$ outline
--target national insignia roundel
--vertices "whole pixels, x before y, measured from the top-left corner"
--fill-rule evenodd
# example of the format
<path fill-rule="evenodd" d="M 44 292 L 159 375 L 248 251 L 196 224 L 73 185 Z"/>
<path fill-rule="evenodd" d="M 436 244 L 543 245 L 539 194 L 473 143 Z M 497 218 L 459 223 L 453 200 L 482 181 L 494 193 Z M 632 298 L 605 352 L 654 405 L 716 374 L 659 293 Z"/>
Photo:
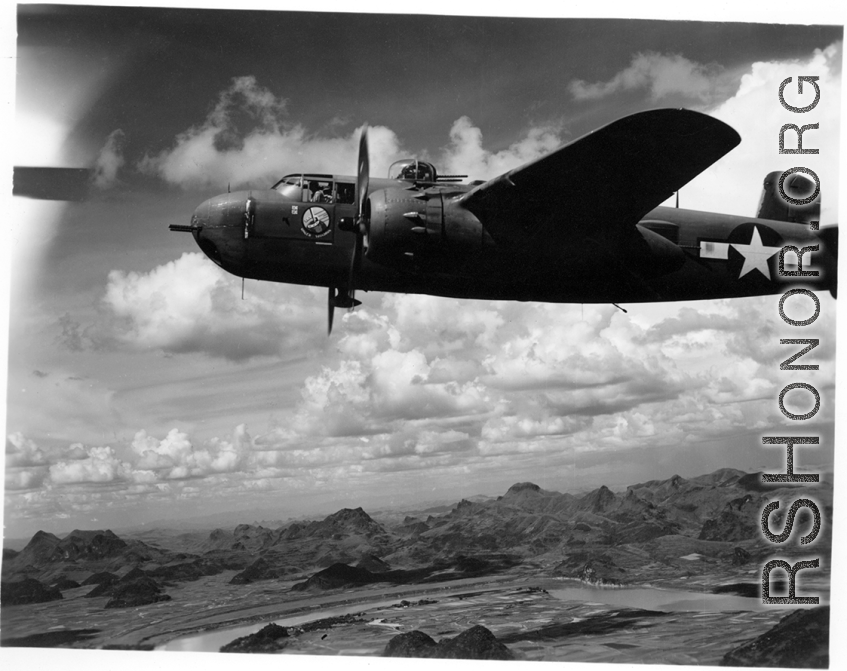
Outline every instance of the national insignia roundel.
<path fill-rule="evenodd" d="M 776 276 L 778 260 L 778 254 L 783 245 L 780 235 L 770 227 L 761 224 L 749 222 L 740 225 L 732 231 L 727 239 L 729 245 L 728 258 L 728 270 L 731 275 L 740 279 L 747 278 L 754 280 L 775 280 Z"/>

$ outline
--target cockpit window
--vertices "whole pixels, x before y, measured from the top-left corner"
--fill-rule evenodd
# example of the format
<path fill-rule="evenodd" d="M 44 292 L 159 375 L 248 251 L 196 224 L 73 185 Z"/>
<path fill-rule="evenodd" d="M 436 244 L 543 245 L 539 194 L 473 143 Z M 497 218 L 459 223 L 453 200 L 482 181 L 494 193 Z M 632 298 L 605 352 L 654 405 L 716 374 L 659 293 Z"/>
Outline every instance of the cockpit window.
<path fill-rule="evenodd" d="M 340 204 L 350 204 L 354 203 L 355 197 L 355 184 L 343 182 L 336 182 L 336 202 Z"/>
<path fill-rule="evenodd" d="M 301 202 L 331 203 L 335 202 L 335 188 L 334 183 L 330 176 L 324 175 L 288 175 L 275 184 L 272 188 L 288 199 Z"/>
<path fill-rule="evenodd" d="M 296 201 L 301 201 L 303 180 L 301 175 L 290 175 L 283 178 L 271 188 L 277 191 L 282 195 L 289 199 Z"/>
<path fill-rule="evenodd" d="M 328 203 L 332 203 L 334 200 L 333 180 L 317 179 L 305 176 L 305 187 L 303 193 L 303 202 Z"/>

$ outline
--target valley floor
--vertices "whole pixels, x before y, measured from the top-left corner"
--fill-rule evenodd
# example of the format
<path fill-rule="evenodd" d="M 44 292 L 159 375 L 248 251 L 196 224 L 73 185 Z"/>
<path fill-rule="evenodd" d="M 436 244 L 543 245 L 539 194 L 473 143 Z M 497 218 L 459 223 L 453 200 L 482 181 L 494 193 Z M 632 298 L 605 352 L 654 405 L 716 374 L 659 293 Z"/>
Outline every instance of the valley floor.
<path fill-rule="evenodd" d="M 340 615 L 354 615 L 288 638 L 283 653 L 323 655 L 380 655 L 388 641 L 399 633 L 418 629 L 437 639 L 455 635 L 477 624 L 485 626 L 520 659 L 571 661 L 716 665 L 734 647 L 769 630 L 789 611 L 784 608 L 755 608 L 756 600 L 750 599 L 750 608 L 727 611 L 706 603 L 696 605 L 700 588 L 726 581 L 710 579 L 680 580 L 653 588 L 679 588 L 690 591 L 689 606 L 663 608 L 661 599 L 644 602 L 643 590 L 615 589 L 614 599 L 603 599 L 603 590 L 596 590 L 596 600 L 562 598 L 563 587 L 580 583 L 536 575 L 520 569 L 499 575 L 424 585 L 387 586 L 379 585 L 339 590 L 319 595 L 288 591 L 294 582 L 265 581 L 247 585 L 228 585 L 232 571 L 169 587 L 173 600 L 130 609 L 105 611 L 99 598 L 84 598 L 87 587 L 65 591 L 63 601 L 2 608 L 2 645 L 59 645 L 90 648 L 104 647 L 212 651 L 273 621 L 288 627 Z M 622 606 L 630 592 L 632 602 Z"/>

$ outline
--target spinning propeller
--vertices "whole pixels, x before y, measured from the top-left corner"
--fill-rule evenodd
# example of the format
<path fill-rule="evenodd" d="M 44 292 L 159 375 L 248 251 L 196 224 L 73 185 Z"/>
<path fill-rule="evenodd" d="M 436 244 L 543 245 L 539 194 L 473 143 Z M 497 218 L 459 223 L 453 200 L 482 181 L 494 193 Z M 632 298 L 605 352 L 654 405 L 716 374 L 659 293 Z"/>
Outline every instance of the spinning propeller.
<path fill-rule="evenodd" d="M 355 298 L 357 275 L 360 269 L 365 237 L 368 233 L 369 225 L 368 191 L 369 185 L 369 160 L 367 136 L 367 125 L 362 130 L 359 146 L 355 200 L 356 217 L 351 226 L 346 222 L 338 224 L 340 229 L 352 232 L 356 235 L 347 283 L 346 290 L 330 286 L 328 290 L 328 335 L 331 334 L 335 307 L 352 308 L 360 304 Z"/>

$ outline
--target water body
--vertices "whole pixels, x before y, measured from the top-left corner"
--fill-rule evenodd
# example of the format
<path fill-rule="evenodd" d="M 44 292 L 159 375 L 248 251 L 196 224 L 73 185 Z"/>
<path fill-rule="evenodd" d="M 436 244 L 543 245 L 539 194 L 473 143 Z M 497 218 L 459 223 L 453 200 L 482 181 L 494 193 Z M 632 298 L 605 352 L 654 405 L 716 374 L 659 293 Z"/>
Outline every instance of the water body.
<path fill-rule="evenodd" d="M 175 639 L 155 648 L 156 650 L 198 652 L 218 652 L 220 648 L 238 638 L 252 634 L 267 626 L 271 622 L 263 622 L 234 628 L 226 628 L 195 635 Z M 397 597 L 392 599 L 331 608 L 325 608 L 271 621 L 280 626 L 295 626 L 321 619 L 355 613 L 386 606 L 397 603 Z"/>
<path fill-rule="evenodd" d="M 763 610 L 774 607 L 763 605 L 760 599 L 729 594 L 713 594 L 705 592 L 700 593 L 688 591 L 650 588 L 602 588 L 583 585 L 575 585 L 560 588 L 548 589 L 550 595 L 562 600 L 569 600 L 621 607 L 678 612 L 716 612 L 746 610 Z"/>
<path fill-rule="evenodd" d="M 640 587 L 624 588 L 605 588 L 576 583 L 559 587 L 547 588 L 548 593 L 555 598 L 565 601 L 578 601 L 589 605 L 593 604 L 617 607 L 636 608 L 669 612 L 700 612 L 759 611 L 774 607 L 762 605 L 760 598 L 745 597 L 729 594 L 714 594 L 703 592 Z M 255 633 L 269 623 L 264 622 L 235 628 L 228 628 L 180 638 L 159 646 L 156 650 L 207 652 L 216 652 L 223 646 L 240 637 Z M 293 626 L 320 619 L 365 611 L 387 606 L 397 602 L 396 598 L 329 608 L 322 608 L 273 621 L 280 626 Z"/>

